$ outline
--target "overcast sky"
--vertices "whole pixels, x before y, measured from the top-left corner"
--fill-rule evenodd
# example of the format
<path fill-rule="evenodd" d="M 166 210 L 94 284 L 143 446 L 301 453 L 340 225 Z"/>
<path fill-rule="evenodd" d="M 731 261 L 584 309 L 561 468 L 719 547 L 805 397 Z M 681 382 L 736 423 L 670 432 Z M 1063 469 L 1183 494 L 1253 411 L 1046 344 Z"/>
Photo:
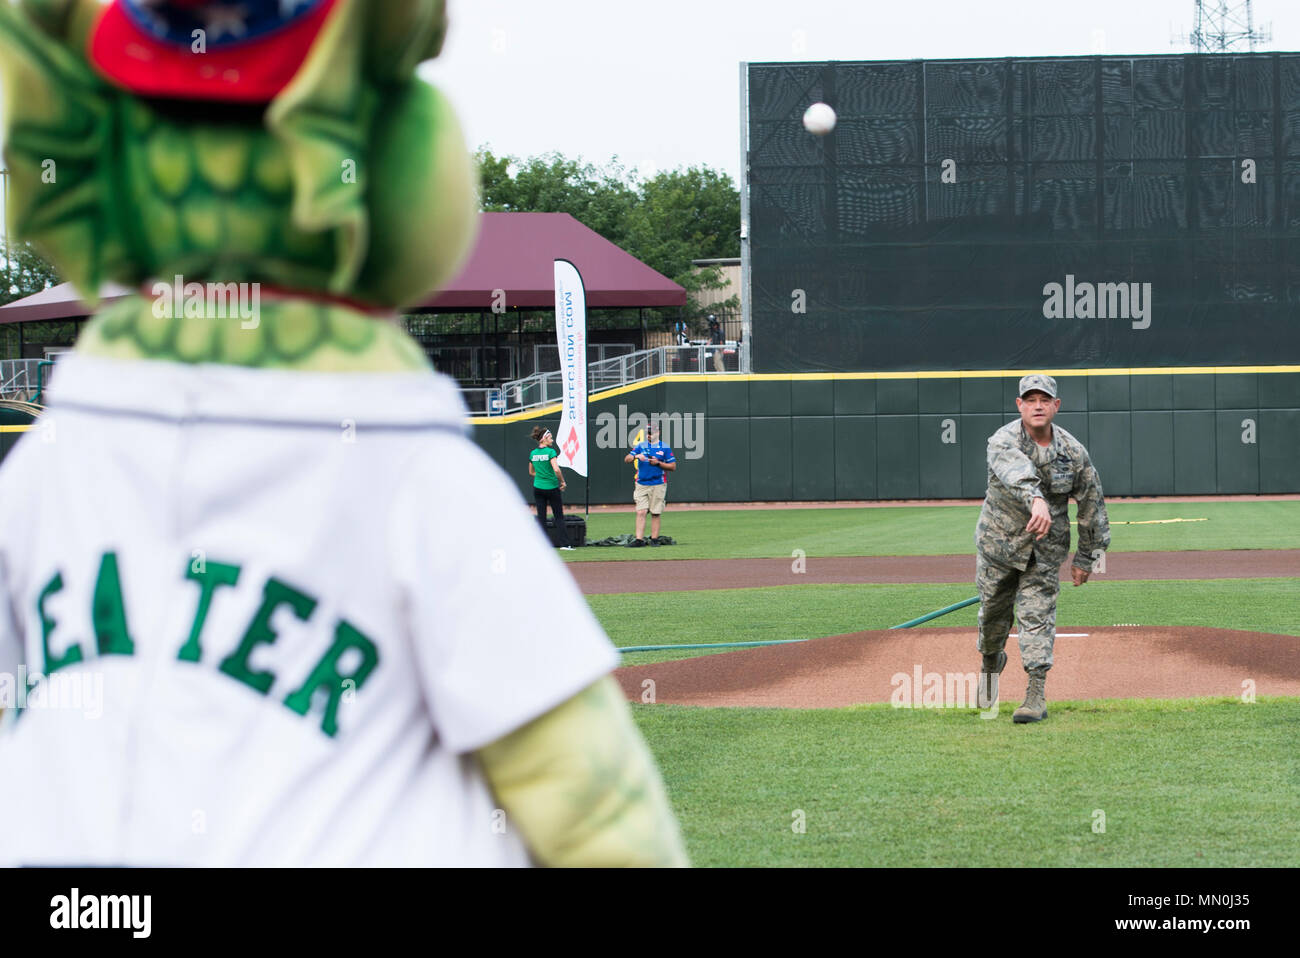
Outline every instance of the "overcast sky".
<path fill-rule="evenodd" d="M 798 0 L 661 0 L 639 4 L 621 0 L 448 0 L 451 29 L 442 56 L 422 69 L 457 105 L 471 146 L 488 145 L 496 152 L 525 156 L 557 151 L 601 164 L 615 156 L 644 173 L 701 163 L 737 176 L 739 168 L 739 65 L 741 61 L 836 60 L 1176 53 L 1191 49 L 1175 37 L 1189 33 L 1194 25 L 1195 0 Z M 1255 0 L 1254 22 L 1272 26 L 1273 38 L 1258 50 L 1300 50 L 1300 5 L 1294 0 Z"/>
<path fill-rule="evenodd" d="M 557 151 L 602 165 L 614 156 L 643 173 L 702 164 L 739 176 L 739 63 L 743 61 L 884 59 L 1171 53 L 1190 49 L 1174 39 L 1192 31 L 1195 0 L 704 0 L 552 0 L 447 0 L 452 25 L 442 56 L 420 71 L 453 99 L 472 147 L 487 145 L 499 153 L 527 156 Z M 1272 27 L 1272 38 L 1260 50 L 1300 50 L 1300 4 L 1293 0 L 1254 0 L 1254 21 Z"/>

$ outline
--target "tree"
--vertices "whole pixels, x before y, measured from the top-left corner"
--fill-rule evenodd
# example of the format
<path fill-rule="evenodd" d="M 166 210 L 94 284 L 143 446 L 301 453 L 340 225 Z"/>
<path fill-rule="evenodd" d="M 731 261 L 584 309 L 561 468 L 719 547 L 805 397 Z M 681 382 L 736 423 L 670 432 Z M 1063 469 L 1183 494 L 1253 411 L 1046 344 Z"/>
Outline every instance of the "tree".
<path fill-rule="evenodd" d="M 60 278 L 52 267 L 27 242 L 14 242 L 7 247 L 8 257 L 7 261 L 0 259 L 3 270 L 0 274 L 0 305 L 34 294 L 60 282 Z"/>
<path fill-rule="evenodd" d="M 625 249 L 691 292 L 722 288 L 726 285 L 718 268 L 695 270 L 691 260 L 735 257 L 739 255 L 740 202 L 738 192 L 728 175 L 701 166 L 658 173 L 640 186 L 640 201 L 631 212 Z M 737 297 L 709 308 L 716 310 L 735 307 Z"/>
<path fill-rule="evenodd" d="M 724 287 L 720 269 L 695 270 L 691 260 L 739 256 L 740 196 L 729 175 L 702 166 L 660 173 L 643 182 L 614 159 L 602 169 L 554 154 L 522 160 L 481 149 L 477 155 L 481 184 L 481 208 L 486 211 L 565 212 L 691 292 Z M 736 307 L 736 296 L 727 302 L 709 307 L 715 311 Z"/>
<path fill-rule="evenodd" d="M 483 211 L 530 212 L 560 212 L 569 214 L 607 239 L 621 246 L 625 238 L 627 218 L 638 197 L 627 173 L 615 158 L 605 170 L 567 159 L 555 153 L 522 161 L 509 157 L 497 157 L 483 148 L 477 155 L 481 181 L 480 202 Z"/>

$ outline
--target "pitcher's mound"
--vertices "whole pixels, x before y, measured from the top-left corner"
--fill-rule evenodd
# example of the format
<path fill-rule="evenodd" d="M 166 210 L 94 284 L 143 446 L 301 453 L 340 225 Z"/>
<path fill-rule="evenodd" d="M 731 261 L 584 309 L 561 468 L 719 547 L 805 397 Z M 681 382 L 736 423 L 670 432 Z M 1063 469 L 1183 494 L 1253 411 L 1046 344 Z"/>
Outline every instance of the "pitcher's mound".
<path fill-rule="evenodd" d="M 888 702 L 905 692 L 914 704 L 975 705 L 956 697 L 981 667 L 973 628 L 870 631 L 620 669 L 615 673 L 630 701 L 644 701 L 647 679 L 654 681 L 654 702 L 672 704 L 817 708 Z M 1240 696 L 1250 688 L 1257 695 L 1300 695 L 1300 637 L 1221 629 L 1170 627 L 1059 627 L 1047 685 L 1048 701 L 1072 699 Z M 1014 708 L 1024 697 L 1026 679 L 1014 634 L 1007 644 L 1008 662 L 1000 680 L 1000 702 Z M 946 699 L 922 701 L 927 690 Z M 1064 633 L 1087 633 L 1081 638 Z"/>

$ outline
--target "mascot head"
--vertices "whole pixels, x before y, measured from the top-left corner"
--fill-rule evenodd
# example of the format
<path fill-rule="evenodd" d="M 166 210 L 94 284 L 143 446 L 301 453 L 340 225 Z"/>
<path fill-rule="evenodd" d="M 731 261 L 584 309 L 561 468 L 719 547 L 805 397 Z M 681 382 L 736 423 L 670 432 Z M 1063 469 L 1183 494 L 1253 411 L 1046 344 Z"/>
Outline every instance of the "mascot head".
<path fill-rule="evenodd" d="M 417 300 L 454 276 L 471 246 L 477 222 L 473 167 L 456 119 L 444 98 L 414 73 L 419 63 L 438 54 L 447 27 L 443 0 L 88 0 L 0 0 L 0 62 L 5 90 L 6 158 L 13 173 L 11 225 L 16 235 L 31 239 L 89 302 L 105 279 L 133 286 L 176 275 L 202 282 L 259 282 L 289 294 L 334 298 L 366 308 L 388 311 Z"/>

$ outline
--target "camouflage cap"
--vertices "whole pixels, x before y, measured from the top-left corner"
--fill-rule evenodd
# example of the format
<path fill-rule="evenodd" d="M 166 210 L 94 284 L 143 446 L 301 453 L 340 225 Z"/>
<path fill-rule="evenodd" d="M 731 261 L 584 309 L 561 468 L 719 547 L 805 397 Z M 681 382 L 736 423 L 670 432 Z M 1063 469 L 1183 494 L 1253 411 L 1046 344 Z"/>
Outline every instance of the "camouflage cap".
<path fill-rule="evenodd" d="M 1052 398 L 1058 398 L 1057 385 L 1055 379 L 1043 374 L 1031 374 L 1023 377 L 1020 381 L 1018 395 L 1022 398 L 1028 391 L 1042 391 Z"/>

